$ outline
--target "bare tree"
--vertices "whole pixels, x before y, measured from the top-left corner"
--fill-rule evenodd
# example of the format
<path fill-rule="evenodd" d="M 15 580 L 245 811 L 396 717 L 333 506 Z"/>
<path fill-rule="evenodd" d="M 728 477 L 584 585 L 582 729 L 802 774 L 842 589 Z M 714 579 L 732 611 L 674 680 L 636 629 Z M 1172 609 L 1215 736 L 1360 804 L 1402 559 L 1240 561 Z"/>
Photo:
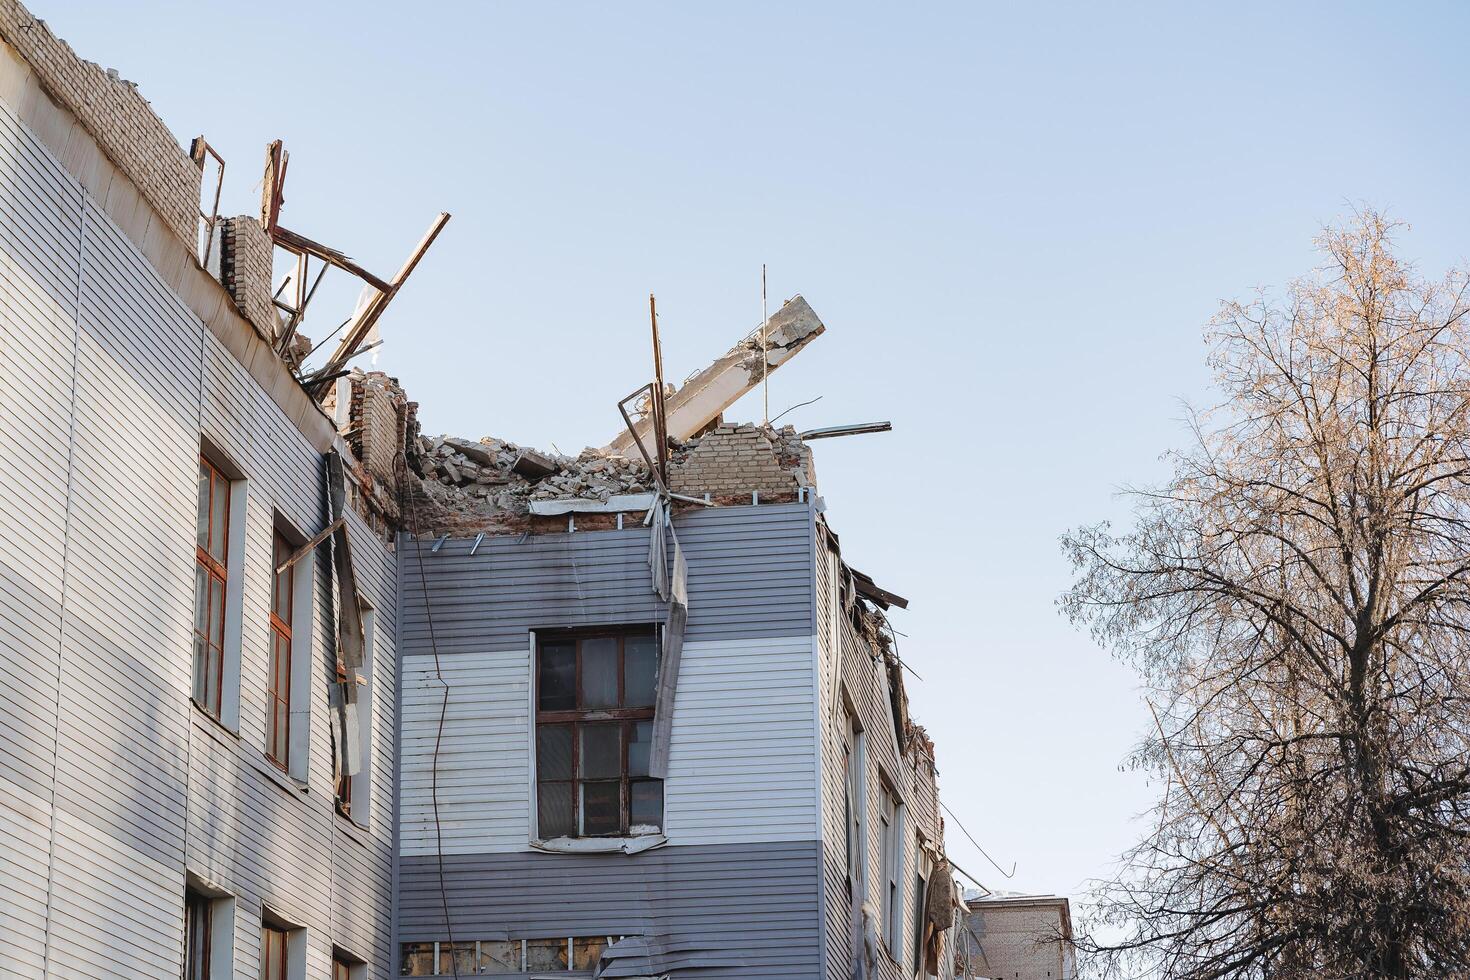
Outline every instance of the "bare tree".
<path fill-rule="evenodd" d="M 1141 671 L 1155 716 L 1137 759 L 1158 771 L 1166 787 L 1149 820 L 1152 832 L 1125 856 L 1121 873 L 1094 896 L 1110 941 L 1082 940 L 1081 947 L 1106 975 L 1169 978 L 1444 978 L 1470 975 L 1470 476 L 1470 352 L 1464 271 L 1428 283 L 1393 252 L 1394 225 L 1370 210 L 1318 238 L 1326 268 L 1289 286 L 1282 298 L 1225 303 L 1207 330 L 1222 403 L 1193 417 L 1193 447 L 1170 457 L 1174 474 L 1162 488 L 1137 492 L 1134 528 L 1116 537 L 1105 525 L 1077 530 L 1063 538 L 1077 578 L 1059 602 L 1067 615 Z"/>

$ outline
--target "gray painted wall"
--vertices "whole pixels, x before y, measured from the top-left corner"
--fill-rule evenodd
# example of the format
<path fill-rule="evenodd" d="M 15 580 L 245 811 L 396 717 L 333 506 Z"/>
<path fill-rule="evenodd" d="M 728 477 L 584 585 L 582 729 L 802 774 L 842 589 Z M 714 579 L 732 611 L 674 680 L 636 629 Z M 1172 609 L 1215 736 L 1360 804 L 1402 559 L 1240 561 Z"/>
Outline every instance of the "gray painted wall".
<path fill-rule="evenodd" d="M 444 862 L 446 892 L 456 940 L 605 935 L 647 935 L 662 955 L 658 965 L 682 976 L 817 977 L 819 973 L 817 842 L 790 842 L 759 845 L 718 845 L 662 848 L 635 855 L 576 855 L 508 854 L 448 856 Z M 401 941 L 445 939 L 437 863 L 433 857 L 404 858 L 400 871 Z"/>
<path fill-rule="evenodd" d="M 406 696 L 403 724 L 403 839 L 398 876 L 399 941 L 447 940 L 442 905 L 448 899 L 456 940 L 640 933 L 649 936 L 664 956 L 656 965 L 684 976 L 817 977 L 821 971 L 815 660 L 812 615 L 812 516 L 806 503 L 688 510 L 675 519 L 689 567 L 690 612 L 666 797 L 670 845 L 631 856 L 536 853 L 529 846 L 530 631 L 548 628 L 662 621 L 665 613 L 650 591 L 647 530 L 640 529 L 484 539 L 472 557 L 473 540 L 448 540 L 434 554 L 429 543 L 401 542 L 403 671 Z M 436 648 L 451 700 L 439 764 L 440 824 L 436 835 L 429 796 L 428 763 L 437 730 L 441 690 L 431 656 Z M 440 889 L 435 843 L 443 834 L 445 889 Z M 426 578 L 434 644 L 424 607 Z"/>
<path fill-rule="evenodd" d="M 28 977 L 177 977 L 181 971 L 184 879 L 189 871 L 236 895 L 234 974 L 254 978 L 262 904 L 306 927 L 306 975 L 327 976 L 334 943 L 372 960 L 372 977 L 389 973 L 393 700 L 396 569 L 393 556 L 359 521 L 351 523 L 360 584 L 376 611 L 374 792 L 366 829 L 334 814 L 326 680 L 332 645 L 324 568 L 316 574 L 315 617 L 297 627 L 296 655 L 312 657 L 309 770 L 304 788 L 278 777 L 262 754 L 272 528 L 276 512 L 307 534 L 323 524 L 321 458 L 269 397 L 159 278 L 143 256 L 4 103 L 0 103 L 0 567 L 0 840 L 0 975 Z M 238 733 L 229 732 L 194 708 L 189 698 L 197 461 L 202 434 L 247 476 L 240 639 L 242 665 Z"/>

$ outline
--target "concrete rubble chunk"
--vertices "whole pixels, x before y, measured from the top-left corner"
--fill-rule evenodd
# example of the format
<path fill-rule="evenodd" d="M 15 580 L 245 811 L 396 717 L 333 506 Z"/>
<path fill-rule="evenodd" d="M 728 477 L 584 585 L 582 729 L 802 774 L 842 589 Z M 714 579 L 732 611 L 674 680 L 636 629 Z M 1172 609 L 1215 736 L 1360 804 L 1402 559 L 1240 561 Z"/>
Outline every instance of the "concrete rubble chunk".
<path fill-rule="evenodd" d="M 731 405 L 825 331 L 825 326 L 802 296 L 797 295 L 785 303 L 763 326 L 765 340 L 759 327 L 712 364 L 694 375 L 666 399 L 667 431 L 671 438 L 682 441 L 690 438 L 707 427 Z M 607 445 L 607 451 L 632 456 L 638 452 L 633 436 L 624 429 Z M 648 447 L 651 422 L 646 417 L 635 424 L 638 436 Z"/>
<path fill-rule="evenodd" d="M 511 468 L 513 472 L 531 479 L 544 477 L 556 472 L 557 468 L 555 461 L 544 455 L 533 450 L 523 449 Z"/>

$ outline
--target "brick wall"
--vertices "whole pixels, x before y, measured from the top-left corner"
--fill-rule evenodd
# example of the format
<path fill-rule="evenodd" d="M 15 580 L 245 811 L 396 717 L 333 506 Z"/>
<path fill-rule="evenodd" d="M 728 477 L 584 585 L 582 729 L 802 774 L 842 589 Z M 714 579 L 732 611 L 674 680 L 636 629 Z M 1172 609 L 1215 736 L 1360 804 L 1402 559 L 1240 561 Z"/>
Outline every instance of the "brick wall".
<path fill-rule="evenodd" d="M 764 494 L 793 494 L 800 486 L 793 461 L 783 453 L 784 446 L 778 446 L 760 426 L 722 424 L 702 436 L 683 458 L 670 464 L 669 478 L 672 491 L 693 495 L 708 493 L 714 496 L 747 495 L 754 491 Z"/>
<path fill-rule="evenodd" d="M 397 486 L 398 462 L 404 451 L 405 429 L 408 419 L 408 402 L 402 389 L 394 379 L 381 372 L 354 371 L 349 377 L 351 391 L 348 417 L 349 443 L 367 473 L 388 487 Z"/>
<path fill-rule="evenodd" d="M 279 331 L 279 321 L 272 301 L 273 285 L 273 243 L 259 220 L 248 215 L 221 220 L 220 247 L 220 280 L 232 297 L 241 313 L 269 338 L 275 338 Z"/>
<path fill-rule="evenodd" d="M 979 901 L 970 906 L 973 911 L 965 917 L 968 932 L 960 934 L 969 941 L 972 968 L 976 976 L 1020 980 L 1070 980 L 1071 970 L 1058 936 L 1063 927 L 1060 905 L 1016 906 Z"/>
<path fill-rule="evenodd" d="M 101 66 L 82 59 L 16 0 L 0 0 L 0 36 L 15 48 L 30 66 L 44 90 L 60 105 L 77 117 L 109 158 L 129 179 L 175 234 L 193 250 L 196 243 L 201 172 L 131 82 L 110 76 Z"/>

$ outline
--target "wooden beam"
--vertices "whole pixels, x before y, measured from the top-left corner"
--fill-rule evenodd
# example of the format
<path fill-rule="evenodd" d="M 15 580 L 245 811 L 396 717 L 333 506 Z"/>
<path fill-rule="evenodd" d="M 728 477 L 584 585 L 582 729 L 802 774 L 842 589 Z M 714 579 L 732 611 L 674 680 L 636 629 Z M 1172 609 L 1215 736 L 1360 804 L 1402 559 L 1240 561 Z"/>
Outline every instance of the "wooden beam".
<path fill-rule="evenodd" d="M 345 523 L 345 518 L 338 518 L 316 535 L 309 541 L 296 550 L 277 567 L 276 571 L 278 575 L 312 552 Z"/>
<path fill-rule="evenodd" d="M 406 281 L 451 217 L 448 212 L 441 212 L 421 239 L 391 282 L 385 285 L 358 313 L 336 350 L 323 368 L 321 373 L 329 373 L 338 369 L 353 355 L 393 298 Z"/>
<path fill-rule="evenodd" d="M 272 240 L 278 245 L 294 253 L 310 255 L 357 276 L 381 293 L 391 291 L 392 285 L 368 271 L 342 252 L 322 244 L 278 225 L 272 231 Z"/>

